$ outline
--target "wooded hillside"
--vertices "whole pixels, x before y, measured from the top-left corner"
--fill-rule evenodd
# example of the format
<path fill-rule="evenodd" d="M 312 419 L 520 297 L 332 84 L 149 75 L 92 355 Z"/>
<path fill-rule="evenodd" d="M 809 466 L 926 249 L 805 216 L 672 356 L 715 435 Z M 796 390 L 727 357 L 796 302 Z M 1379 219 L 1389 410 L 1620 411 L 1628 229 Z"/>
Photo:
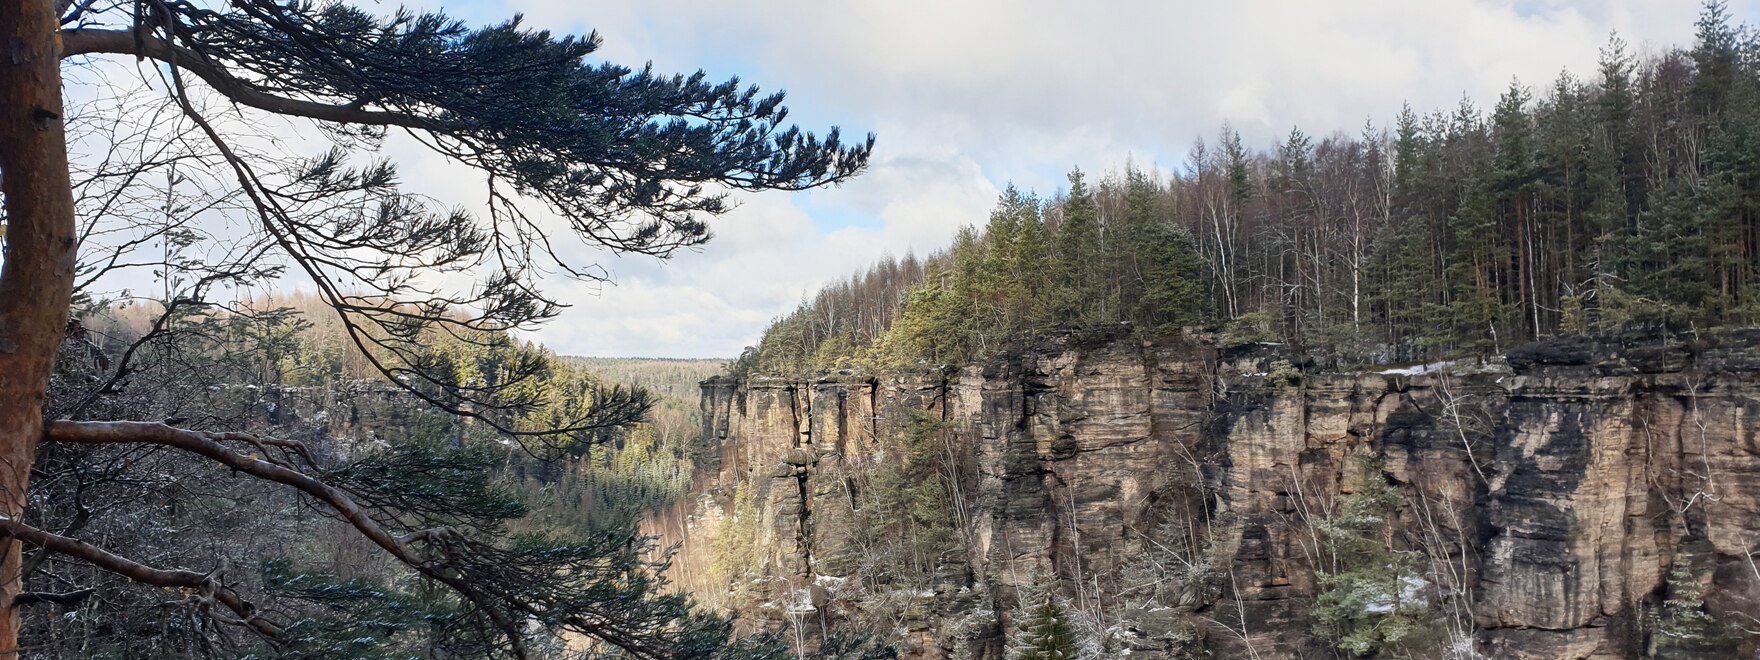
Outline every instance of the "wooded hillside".
<path fill-rule="evenodd" d="M 967 360 L 1019 335 L 1115 328 L 1122 321 L 1143 335 L 1175 335 L 1186 325 L 1215 326 L 1242 338 L 1282 339 L 1320 363 L 1340 365 L 1418 361 L 1453 355 L 1485 355 L 1534 339 L 1647 324 L 1680 330 L 1760 321 L 1760 40 L 1714 2 L 1701 14 L 1694 46 L 1640 58 L 1615 36 L 1601 52 L 1599 69 L 1585 76 L 1568 72 L 1537 90 L 1517 80 L 1487 111 L 1464 98 L 1457 108 L 1423 113 L 1404 107 L 1391 125 L 1317 136 L 1296 128 L 1271 148 L 1252 149 L 1227 125 L 1211 140 L 1198 139 L 1180 168 L 1168 177 L 1129 166 L 1092 182 L 1074 170 L 1068 190 L 1047 199 L 1009 187 L 985 226 L 962 229 L 951 247 L 926 258 L 890 259 L 827 289 L 773 325 L 733 370 L 780 372 Z"/>

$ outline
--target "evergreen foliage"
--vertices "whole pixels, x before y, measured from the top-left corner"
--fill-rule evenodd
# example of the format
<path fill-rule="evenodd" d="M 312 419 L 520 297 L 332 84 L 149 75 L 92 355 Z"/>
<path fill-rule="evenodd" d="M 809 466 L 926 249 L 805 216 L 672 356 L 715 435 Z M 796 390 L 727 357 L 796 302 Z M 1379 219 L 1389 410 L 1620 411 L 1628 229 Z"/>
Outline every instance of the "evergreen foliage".
<path fill-rule="evenodd" d="M 732 496 L 734 504 L 733 511 L 722 522 L 712 547 L 711 566 L 714 573 L 727 579 L 729 588 L 736 600 L 750 592 L 748 581 L 762 574 L 763 567 L 760 563 L 763 548 L 758 542 L 759 526 L 762 522 L 755 498 L 748 482 L 742 481 L 736 485 Z"/>
<path fill-rule="evenodd" d="M 836 527 L 829 545 L 843 549 L 824 558 L 828 565 L 838 567 L 840 573 L 858 576 L 875 593 L 895 589 L 913 591 L 932 576 L 943 553 L 953 549 L 959 540 L 957 518 L 950 501 L 957 466 L 950 465 L 942 434 L 947 425 L 920 412 L 914 413 L 902 434 L 882 439 L 872 456 L 849 459 L 840 466 L 847 484 L 848 520 Z"/>
<path fill-rule="evenodd" d="M 1061 207 L 1061 219 L 1054 236 L 1054 262 L 1052 290 L 1057 294 L 1051 301 L 1054 320 L 1059 323 L 1073 325 L 1093 324 L 1103 321 L 1104 280 L 1099 269 L 1101 257 L 1100 223 L 1095 203 L 1079 168 L 1069 174 L 1070 189 Z"/>
<path fill-rule="evenodd" d="M 1705 608 L 1704 595 L 1705 587 L 1695 572 L 1687 556 L 1678 553 L 1673 559 L 1666 579 L 1667 595 L 1653 621 L 1652 652 L 1661 646 L 1682 649 L 1697 649 L 1714 648 L 1725 642 L 1723 626 Z"/>
<path fill-rule="evenodd" d="M 1325 519 L 1311 521 L 1319 536 L 1324 564 L 1317 571 L 1322 590 L 1312 612 L 1315 633 L 1334 641 L 1338 648 L 1360 657 L 1374 656 L 1377 652 L 1422 640 L 1432 623 L 1429 603 L 1416 593 L 1423 583 L 1419 571 L 1420 556 L 1396 547 L 1388 531 L 1394 510 L 1403 502 L 1398 492 L 1386 482 L 1378 462 L 1365 459 L 1359 460 L 1358 491 L 1340 498 Z"/>
<path fill-rule="evenodd" d="M 1161 178 L 1129 166 L 1094 183 L 1080 169 L 1071 172 L 1065 194 L 1045 200 L 1009 187 L 986 225 L 962 230 L 949 248 L 926 259 L 885 260 L 870 273 L 829 288 L 774 324 L 737 373 L 935 365 L 981 359 L 1021 336 L 1115 331 L 1123 321 L 1140 337 L 1174 336 L 1189 326 L 1220 327 L 1240 317 L 1266 320 L 1264 337 L 1284 341 L 1323 364 L 1348 366 L 1491 354 L 1546 337 L 1639 328 L 1677 330 L 1760 322 L 1760 96 L 1760 45 L 1719 1 L 1706 4 L 1693 46 L 1640 58 L 1615 36 L 1588 79 L 1567 74 L 1536 89 L 1515 81 L 1486 112 L 1465 99 L 1455 108 L 1425 114 L 1403 107 L 1389 129 L 1313 136 L 1295 129 L 1269 149 L 1252 150 L 1226 125 L 1213 142 L 1198 141 L 1183 170 Z"/>
<path fill-rule="evenodd" d="M 827 289 L 796 312 L 775 322 L 746 357 L 730 366 L 734 374 L 958 363 L 991 353 L 1018 337 L 1129 322 L 1157 333 L 1177 334 L 1182 324 L 1201 322 L 1210 316 L 1209 270 L 1189 230 L 1175 222 L 1164 184 L 1143 172 L 1129 169 L 1122 179 L 1104 182 L 1097 196 L 1090 195 L 1080 171 L 1071 174 L 1072 194 L 1062 201 L 1047 201 L 1013 187 L 1004 191 L 986 227 L 960 229 L 949 249 L 922 262 L 908 256 L 903 262 L 885 260 L 866 276 Z M 1100 201 L 1123 201 L 1126 210 L 1110 222 L 1102 218 Z M 868 277 L 888 277 L 888 286 L 873 286 Z M 865 326 L 854 319 L 878 319 Z"/>
<path fill-rule="evenodd" d="M 1055 582 L 1044 581 L 1035 586 L 1031 604 L 1023 603 L 1016 631 L 1010 642 L 1008 660 L 1075 660 L 1078 656 L 1078 645 L 1075 632 L 1068 622 L 1067 614 L 1055 590 Z"/>

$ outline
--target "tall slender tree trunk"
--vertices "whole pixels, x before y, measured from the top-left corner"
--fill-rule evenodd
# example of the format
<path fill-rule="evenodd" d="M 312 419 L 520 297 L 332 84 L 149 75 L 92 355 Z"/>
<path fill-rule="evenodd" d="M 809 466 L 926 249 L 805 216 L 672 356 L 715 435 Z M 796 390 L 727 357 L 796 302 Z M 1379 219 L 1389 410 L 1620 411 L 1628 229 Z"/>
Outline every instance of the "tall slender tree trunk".
<path fill-rule="evenodd" d="M 0 269 L 0 515 L 15 519 L 23 514 L 30 471 L 43 428 L 42 409 L 50 373 L 63 338 L 75 267 L 76 231 L 65 141 L 59 67 L 60 48 L 53 0 L 0 0 L 0 192 L 4 193 L 6 227 L 4 267 Z M 15 539 L 0 539 L 0 659 L 17 658 L 19 618 L 12 602 L 21 589 L 21 546 Z"/>

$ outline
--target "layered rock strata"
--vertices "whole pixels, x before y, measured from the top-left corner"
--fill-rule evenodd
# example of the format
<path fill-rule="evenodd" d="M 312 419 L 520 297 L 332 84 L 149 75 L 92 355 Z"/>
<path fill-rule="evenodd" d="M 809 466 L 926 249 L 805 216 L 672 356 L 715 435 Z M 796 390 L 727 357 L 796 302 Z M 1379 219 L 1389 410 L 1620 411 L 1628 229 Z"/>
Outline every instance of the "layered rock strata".
<path fill-rule="evenodd" d="M 1333 642 L 1317 634 L 1313 613 L 1328 567 L 1320 527 L 1368 479 L 1382 480 L 1400 495 L 1385 525 L 1387 550 L 1419 558 L 1408 596 L 1454 610 L 1462 645 L 1491 658 L 1753 657 L 1760 647 L 1760 547 L 1760 332 L 1737 332 L 1712 338 L 1615 341 L 1559 340 L 1521 348 L 1500 361 L 1354 373 L 1303 373 L 1265 345 L 1223 350 L 1201 341 L 1056 344 L 1006 353 L 980 366 L 868 377 L 714 379 L 703 384 L 705 438 L 718 458 L 704 469 L 701 521 L 713 521 L 735 506 L 728 494 L 742 481 L 756 502 L 764 572 L 790 584 L 822 585 L 851 577 L 837 530 L 852 508 L 847 475 L 921 414 L 943 421 L 963 532 L 958 547 L 941 557 L 925 603 L 903 624 L 909 656 L 999 658 L 1020 591 L 1036 575 L 1055 575 L 1065 597 L 1117 622 L 1134 657 L 1168 657 L 1197 647 L 1223 657 L 1333 657 Z M 1703 609 L 1723 623 L 1717 642 L 1686 646 L 1658 631 L 1678 564 L 1703 585 Z M 1165 606 L 1131 611 L 1133 563 L 1166 548 L 1168 529 L 1203 573 L 1156 597 Z"/>

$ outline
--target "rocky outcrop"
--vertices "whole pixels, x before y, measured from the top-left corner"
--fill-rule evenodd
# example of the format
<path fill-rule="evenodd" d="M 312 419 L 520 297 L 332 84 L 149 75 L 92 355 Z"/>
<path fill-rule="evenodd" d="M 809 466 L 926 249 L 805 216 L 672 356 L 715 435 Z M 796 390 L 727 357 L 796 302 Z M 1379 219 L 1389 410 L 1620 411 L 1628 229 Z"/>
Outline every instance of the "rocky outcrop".
<path fill-rule="evenodd" d="M 942 421 L 962 537 L 923 588 L 935 596 L 902 622 L 908 653 L 917 657 L 998 658 L 1019 592 L 1036 575 L 1054 575 L 1069 601 L 1111 623 L 1109 643 L 1143 658 L 1207 651 L 1223 657 L 1332 657 L 1334 642 L 1317 634 L 1314 610 L 1338 562 L 1325 538 L 1345 502 L 1366 485 L 1390 485 L 1398 500 L 1384 512 L 1385 549 L 1414 567 L 1397 597 L 1425 602 L 1458 638 L 1454 651 L 1503 658 L 1753 657 L 1760 645 L 1760 528 L 1760 332 L 1738 332 L 1691 340 L 1555 340 L 1514 351 L 1503 361 L 1354 373 L 1302 373 L 1268 345 L 1220 349 L 1204 341 L 1057 344 L 1008 352 L 982 365 L 882 376 L 716 379 L 703 383 L 705 437 L 719 458 L 704 469 L 701 527 L 732 510 L 731 491 L 744 482 L 762 519 L 756 542 L 767 574 L 796 585 L 834 585 L 856 570 L 838 527 L 855 509 L 847 475 L 921 414 Z M 1703 609 L 1721 622 L 1716 640 L 1670 636 L 1665 602 L 1684 593 L 1682 574 L 1703 584 Z M 1146 557 L 1175 557 L 1179 579 L 1142 580 Z"/>

